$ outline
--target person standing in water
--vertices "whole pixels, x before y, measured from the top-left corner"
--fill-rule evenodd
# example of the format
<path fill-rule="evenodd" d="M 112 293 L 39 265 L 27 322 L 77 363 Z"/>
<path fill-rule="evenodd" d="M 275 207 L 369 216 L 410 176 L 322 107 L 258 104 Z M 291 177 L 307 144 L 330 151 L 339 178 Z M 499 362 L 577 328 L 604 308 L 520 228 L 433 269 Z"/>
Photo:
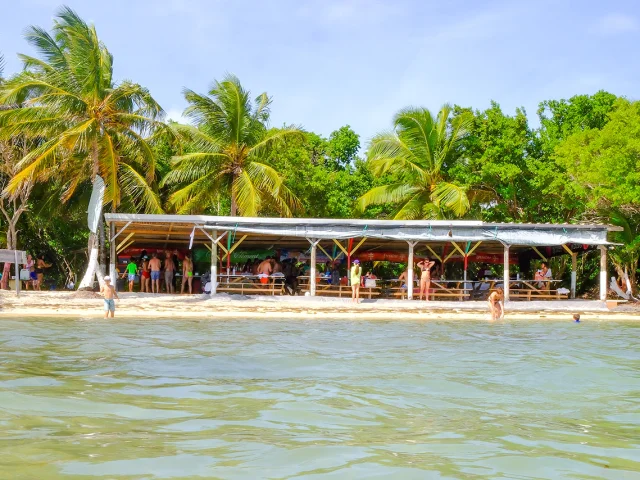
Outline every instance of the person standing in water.
<path fill-rule="evenodd" d="M 498 287 L 495 291 L 491 293 L 488 299 L 488 305 L 492 320 L 498 320 L 504 318 L 504 296 L 502 288 Z"/>
<path fill-rule="evenodd" d="M 355 259 L 351 268 L 350 277 L 351 281 L 352 293 L 352 302 L 359 303 L 359 296 L 362 271 L 359 260 Z"/>
<path fill-rule="evenodd" d="M 102 294 L 104 298 L 104 309 L 105 311 L 104 318 L 108 318 L 110 313 L 111 318 L 115 317 L 114 316 L 115 308 L 115 299 L 119 299 L 116 291 L 113 285 L 111 285 L 111 280 L 109 276 L 104 276 L 104 284 L 100 290 L 100 294 Z"/>
<path fill-rule="evenodd" d="M 420 286 L 420 300 L 422 300 L 423 296 L 426 296 L 426 301 L 429 301 L 429 293 L 431 281 L 431 268 L 435 265 L 435 261 L 431 261 L 428 257 L 423 260 L 416 265 L 421 269 Z"/>

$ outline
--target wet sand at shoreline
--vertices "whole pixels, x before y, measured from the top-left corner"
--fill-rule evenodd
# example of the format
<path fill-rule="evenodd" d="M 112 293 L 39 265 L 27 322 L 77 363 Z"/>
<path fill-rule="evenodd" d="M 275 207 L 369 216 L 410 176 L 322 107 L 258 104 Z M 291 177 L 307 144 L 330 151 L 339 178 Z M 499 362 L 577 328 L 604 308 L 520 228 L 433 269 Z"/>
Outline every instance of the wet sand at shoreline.
<path fill-rule="evenodd" d="M 438 301 L 428 302 L 392 300 L 363 300 L 361 304 L 355 305 L 348 298 L 304 297 L 255 297 L 219 295 L 212 298 L 208 295 L 180 295 L 129 293 L 122 292 L 116 304 L 116 316 L 124 318 L 138 317 L 143 318 L 256 318 L 284 319 L 299 318 L 360 318 L 364 320 L 424 320 L 465 319 L 488 320 L 485 301 L 468 301 L 464 302 Z M 59 316 L 72 317 L 100 317 L 104 314 L 102 297 L 90 292 L 43 292 L 23 291 L 18 298 L 14 292 L 2 291 L 0 295 L 0 316 L 7 317 Z M 550 320 L 569 319 L 572 313 L 581 313 L 583 320 L 591 318 L 611 320 L 640 320 L 640 310 L 628 305 L 609 310 L 603 302 L 584 300 L 509 302 L 506 307 L 506 320 L 524 320 L 545 319 Z"/>

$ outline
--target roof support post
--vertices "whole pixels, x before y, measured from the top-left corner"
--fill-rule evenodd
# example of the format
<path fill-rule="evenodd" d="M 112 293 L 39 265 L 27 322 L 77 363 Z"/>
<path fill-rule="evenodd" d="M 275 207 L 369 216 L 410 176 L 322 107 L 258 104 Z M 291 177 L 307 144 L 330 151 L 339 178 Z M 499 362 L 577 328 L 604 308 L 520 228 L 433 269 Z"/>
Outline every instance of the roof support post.
<path fill-rule="evenodd" d="M 14 263 L 15 277 L 15 281 L 16 295 L 20 297 L 21 281 L 20 276 L 20 272 L 19 255 L 17 250 L 14 250 L 14 257 L 15 261 Z"/>
<path fill-rule="evenodd" d="M 317 246 L 320 240 L 307 238 L 311 245 L 310 271 L 309 286 L 309 292 L 310 296 L 315 297 L 316 295 L 316 262 Z"/>
<path fill-rule="evenodd" d="M 407 273 L 405 281 L 407 288 L 407 299 L 412 301 L 413 297 L 413 293 L 414 281 L 413 282 L 414 274 L 414 247 L 419 243 L 416 241 L 407 241 L 409 248 L 408 256 Z"/>
<path fill-rule="evenodd" d="M 571 255 L 572 259 L 571 281 L 570 290 L 570 298 L 575 299 L 576 297 L 577 274 L 577 257 L 578 253 L 573 251 Z"/>
<path fill-rule="evenodd" d="M 210 265 L 211 288 L 210 292 L 211 296 L 215 295 L 217 292 L 218 279 L 217 270 L 218 256 L 217 241 L 216 239 L 217 235 L 217 231 L 212 231 L 213 234 L 211 238 L 211 267 Z"/>
<path fill-rule="evenodd" d="M 510 245 L 504 244 L 504 273 L 503 278 L 504 302 L 509 302 L 509 287 L 510 283 L 509 260 L 509 253 Z"/>
<path fill-rule="evenodd" d="M 109 234 L 110 242 L 110 253 L 109 260 L 110 264 L 109 273 L 114 288 L 117 292 L 117 272 L 116 274 L 117 258 L 115 238 L 117 236 L 115 233 L 115 226 L 113 222 L 110 222 L 109 225 L 110 230 Z M 120 234 L 124 228 L 119 232 Z"/>
<path fill-rule="evenodd" d="M 570 290 L 570 298 L 575 300 L 576 296 L 577 272 L 577 257 L 578 253 L 572 251 L 566 244 L 562 244 L 563 248 L 571 255 L 572 261 L 571 279 Z"/>
<path fill-rule="evenodd" d="M 607 295 L 607 253 L 606 246 L 600 244 L 599 248 L 601 253 L 600 262 L 600 301 L 606 301 Z"/>

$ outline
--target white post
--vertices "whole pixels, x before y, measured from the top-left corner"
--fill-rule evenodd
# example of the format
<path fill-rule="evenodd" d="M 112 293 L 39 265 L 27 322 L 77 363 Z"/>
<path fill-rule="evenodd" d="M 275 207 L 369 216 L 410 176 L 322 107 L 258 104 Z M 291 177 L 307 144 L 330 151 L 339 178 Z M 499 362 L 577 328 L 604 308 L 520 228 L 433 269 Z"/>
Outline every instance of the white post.
<path fill-rule="evenodd" d="M 418 243 L 416 242 L 408 241 L 409 249 L 408 257 L 407 274 L 406 282 L 407 288 L 407 299 L 412 301 L 413 297 L 413 289 L 414 285 L 413 281 L 414 273 L 414 246 Z"/>
<path fill-rule="evenodd" d="M 114 288 L 117 290 L 117 272 L 116 274 L 117 258 L 115 236 L 115 224 L 110 222 L 109 227 L 110 251 L 110 255 L 109 259 L 110 263 L 109 273 L 111 278 L 111 282 Z"/>
<path fill-rule="evenodd" d="M 601 255 L 600 262 L 600 300 L 605 301 L 607 297 L 607 255 L 606 246 L 600 246 Z"/>
<path fill-rule="evenodd" d="M 218 254 L 216 238 L 217 240 L 217 231 L 212 231 L 211 256 L 211 289 L 210 293 L 213 297 L 217 292 L 217 266 Z"/>
<path fill-rule="evenodd" d="M 18 251 L 14 249 L 15 265 L 15 275 L 16 295 L 19 296 L 20 294 L 20 289 L 21 285 L 19 260 Z M 14 247 L 16 246 L 15 244 Z"/>
<path fill-rule="evenodd" d="M 310 296 L 314 297 L 316 294 L 316 263 L 317 243 L 318 243 L 315 239 L 309 240 L 311 244 L 310 274 L 309 285 Z"/>
<path fill-rule="evenodd" d="M 504 300 L 505 302 L 509 301 L 509 287 L 510 283 L 509 262 L 509 250 L 510 246 L 505 244 L 504 247 L 504 271 L 503 280 Z"/>
<path fill-rule="evenodd" d="M 575 300 L 576 296 L 577 274 L 577 252 L 571 254 L 572 260 L 571 283 L 570 288 L 571 294 L 570 292 L 570 297 Z"/>

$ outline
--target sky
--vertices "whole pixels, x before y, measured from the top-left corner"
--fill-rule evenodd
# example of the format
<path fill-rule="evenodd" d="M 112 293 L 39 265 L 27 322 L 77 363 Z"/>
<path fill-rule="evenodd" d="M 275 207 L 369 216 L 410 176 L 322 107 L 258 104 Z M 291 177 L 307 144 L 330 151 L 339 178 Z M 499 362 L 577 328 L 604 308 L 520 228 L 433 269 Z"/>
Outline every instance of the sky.
<path fill-rule="evenodd" d="M 66 4 L 96 26 L 99 35 L 114 56 L 115 79 L 129 79 L 146 86 L 172 119 L 179 120 L 186 105 L 181 91 L 185 87 L 206 94 L 214 80 L 233 72 L 254 96 L 265 91 L 273 97 L 271 126 L 294 124 L 325 136 L 347 123 L 360 135 L 363 146 L 376 133 L 390 129 L 394 113 L 405 106 L 422 106 L 436 111 L 444 102 L 482 110 L 495 100 L 511 115 L 522 106 L 535 126 L 538 102 L 606 90 L 633 100 L 640 99 L 640 0 L 595 1 L 535 0 L 486 1 L 474 0 L 149 0 L 66 0 Z M 0 0 L 0 50 L 6 58 L 5 76 L 21 69 L 16 53 L 33 53 L 22 37 L 26 27 L 33 24 L 50 29 L 60 0 Z"/>

